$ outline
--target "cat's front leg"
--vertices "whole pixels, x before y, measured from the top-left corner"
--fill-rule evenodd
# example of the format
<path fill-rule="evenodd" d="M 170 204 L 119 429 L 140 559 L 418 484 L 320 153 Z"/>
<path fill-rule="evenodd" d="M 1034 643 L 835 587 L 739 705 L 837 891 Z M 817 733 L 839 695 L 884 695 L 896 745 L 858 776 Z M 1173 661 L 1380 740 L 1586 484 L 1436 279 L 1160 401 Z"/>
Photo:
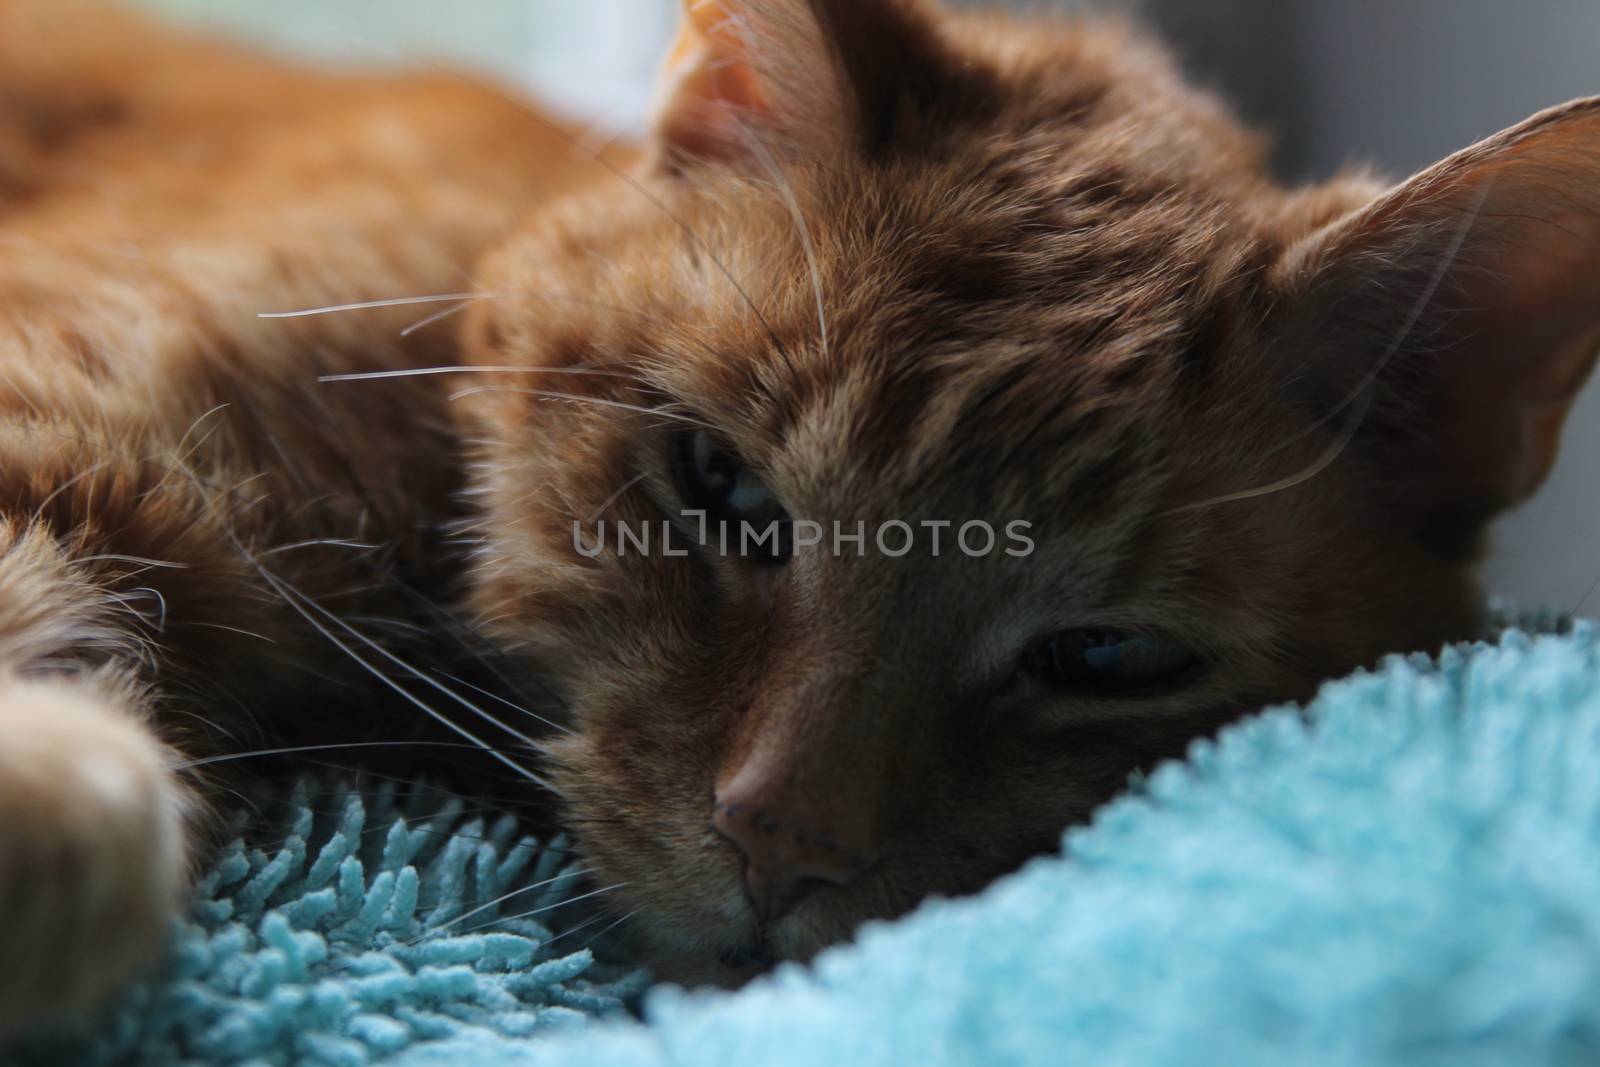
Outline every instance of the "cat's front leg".
<path fill-rule="evenodd" d="M 0 675 L 0 907 L 7 927 L 0 950 L 0 1043 L 25 1030 L 86 1012 L 155 957 L 184 889 L 189 798 L 170 769 L 168 752 L 143 723 L 136 686 L 113 673 L 30 677 L 9 672 Z"/>
<path fill-rule="evenodd" d="M 44 530 L 0 522 L 0 922 L 0 1045 L 19 1032 L 84 1012 L 153 959 L 184 890 L 188 828 L 193 802 L 174 771 L 174 756 L 152 731 L 146 688 L 120 659 L 127 649 L 110 605 Z"/>

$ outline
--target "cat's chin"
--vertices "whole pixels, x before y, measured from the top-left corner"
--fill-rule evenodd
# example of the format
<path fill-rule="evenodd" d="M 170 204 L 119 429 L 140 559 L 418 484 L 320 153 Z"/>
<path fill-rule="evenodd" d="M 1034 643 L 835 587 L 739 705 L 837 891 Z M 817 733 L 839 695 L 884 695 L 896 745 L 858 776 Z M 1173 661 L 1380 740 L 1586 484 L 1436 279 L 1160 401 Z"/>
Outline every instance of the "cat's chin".
<path fill-rule="evenodd" d="M 774 927 L 759 922 L 741 899 L 708 890 L 695 897 L 703 907 L 714 901 L 721 902 L 694 913 L 613 901 L 611 906 L 632 917 L 622 928 L 622 943 L 627 954 L 646 966 L 656 980 L 689 988 L 735 989 L 767 972 L 789 955 L 774 937 Z"/>
<path fill-rule="evenodd" d="M 769 940 L 764 936 L 759 936 L 748 942 L 733 946 L 719 953 L 716 961 L 720 967 L 735 973 L 753 969 L 763 970 L 771 967 L 778 961 Z"/>
<path fill-rule="evenodd" d="M 763 932 L 745 942 L 728 947 L 718 954 L 705 983 L 727 989 L 736 989 L 767 973 L 781 961 L 769 938 Z"/>
<path fill-rule="evenodd" d="M 698 939 L 693 948 L 683 944 L 669 949 L 658 940 L 653 946 L 642 946 L 657 979 L 687 987 L 708 987 L 735 990 L 768 973 L 783 963 L 807 964 L 826 948 L 850 940 L 850 928 L 840 928 L 836 936 L 823 937 L 812 923 L 791 916 L 770 925 L 752 923 L 748 928 L 729 931 L 726 939 L 712 945 Z"/>
<path fill-rule="evenodd" d="M 710 988 L 734 991 L 769 973 L 782 962 L 800 962 L 780 955 L 764 936 L 758 935 L 747 941 L 728 946 L 713 954 L 700 954 L 659 961 L 653 971 L 658 979 L 689 988 Z"/>

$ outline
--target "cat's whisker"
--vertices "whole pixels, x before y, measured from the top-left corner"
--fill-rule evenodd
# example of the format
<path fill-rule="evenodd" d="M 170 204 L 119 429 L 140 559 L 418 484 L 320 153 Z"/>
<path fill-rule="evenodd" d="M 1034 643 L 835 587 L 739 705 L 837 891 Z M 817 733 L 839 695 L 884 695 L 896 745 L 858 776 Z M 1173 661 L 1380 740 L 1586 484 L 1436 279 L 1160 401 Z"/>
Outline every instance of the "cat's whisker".
<path fill-rule="evenodd" d="M 776 330 L 745 287 L 726 264 L 713 252 L 708 242 L 658 195 L 601 151 L 587 147 L 580 138 L 524 100 L 487 80 L 423 61 L 421 65 L 431 68 L 435 73 L 464 80 L 498 97 L 527 114 L 567 143 L 575 152 L 611 173 L 658 211 L 681 231 L 698 252 L 702 253 L 729 284 L 765 332 L 779 356 L 793 375 L 798 371 Z M 406 61 L 417 64 L 416 56 L 405 56 Z M 367 40 L 367 45 L 391 52 Z M 456 298 L 465 299 L 467 294 Z"/>
<path fill-rule="evenodd" d="M 634 412 L 648 416 L 664 418 L 681 422 L 701 428 L 706 428 L 702 422 L 691 417 L 661 408 L 652 408 L 606 398 L 586 396 L 536 389 L 490 386 L 480 386 L 459 391 L 450 395 L 448 399 L 453 402 L 475 395 L 490 393 L 505 393 L 531 396 L 553 401 L 595 405 Z"/>
<path fill-rule="evenodd" d="M 210 765 L 244 759 L 337 750 L 406 747 L 448 748 L 476 750 L 476 746 L 460 743 L 425 741 L 371 741 L 357 742 L 286 746 L 210 756 L 171 765 L 169 769 L 176 771 L 183 771 Z"/>
<path fill-rule="evenodd" d="M 206 434 L 192 445 L 188 443 L 190 437 L 200 426 L 214 415 L 230 407 L 230 403 L 224 402 L 216 405 L 202 413 L 193 420 L 178 441 L 176 447 L 181 462 L 186 462 L 210 437 L 215 431 L 216 427 L 207 430 Z"/>
<path fill-rule="evenodd" d="M 429 822 L 438 818 L 438 813 L 428 813 L 386 823 L 364 829 L 361 836 L 387 834 L 396 822 L 406 825 L 410 833 L 426 835 L 446 835 L 463 840 L 482 842 L 491 842 L 498 839 L 489 834 L 471 834 L 455 826 L 443 826 L 432 828 L 412 824 Z M 576 847 L 557 847 L 550 844 L 533 844 L 541 852 L 556 855 L 577 856 Z M 463 808 L 462 813 L 480 816 L 485 813 L 505 814 L 499 809 L 484 803 Z"/>
<path fill-rule="evenodd" d="M 158 634 L 163 633 L 166 629 L 168 614 L 168 607 L 166 599 L 160 591 L 151 587 L 142 587 L 108 594 L 108 599 L 118 604 Z M 156 603 L 157 611 L 156 619 L 152 622 L 145 613 L 133 606 L 132 601 L 148 598 Z"/>
<path fill-rule="evenodd" d="M 474 660 L 500 683 L 506 692 L 526 698 L 521 686 L 513 682 L 491 657 L 489 650 L 500 651 L 494 643 L 483 637 L 477 626 L 405 583 L 399 583 L 399 588 L 428 612 L 440 626 L 454 633 L 459 644 Z M 445 677 L 470 687 L 527 714 L 533 713 L 500 696 L 441 671 Z M 552 708 L 563 706 L 563 702 L 547 685 L 532 679 Z M 557 723 L 542 719 L 557 730 L 565 732 L 567 728 Z"/>
<path fill-rule="evenodd" d="M 649 321 L 660 321 L 648 316 L 641 316 L 634 310 L 614 304 L 561 293 L 516 291 L 486 294 L 463 301 L 457 305 L 432 314 L 421 319 L 402 330 L 399 336 L 405 338 L 431 325 L 454 316 L 480 302 L 490 299 L 511 299 L 536 303 L 542 302 L 573 305 L 630 317 L 643 318 Z"/>
<path fill-rule="evenodd" d="M 243 790 L 220 782 L 207 783 L 208 789 L 219 789 L 233 798 L 252 813 L 254 819 L 259 822 L 265 820 L 266 814 L 259 803 Z"/>
<path fill-rule="evenodd" d="M 637 916 L 644 909 L 636 909 L 621 916 L 593 935 L 580 946 L 580 950 L 589 948 L 611 932 Z M 568 932 L 573 932 L 589 924 L 589 920 L 584 923 Z M 547 945 L 564 935 L 558 935 L 551 938 Z"/>
<path fill-rule="evenodd" d="M 386 630 L 392 634 L 416 637 L 424 637 L 428 635 L 427 628 L 417 623 L 404 619 L 387 616 L 363 615 L 351 615 L 342 616 L 347 623 L 364 625 L 380 630 Z"/>
<path fill-rule="evenodd" d="M 525 919 L 600 896 L 631 885 L 631 882 L 621 882 L 606 886 L 544 906 L 508 916 L 501 916 L 477 926 L 468 927 L 460 932 L 469 933 L 492 926 L 497 923 Z"/>
<path fill-rule="evenodd" d="M 246 629 L 217 623 L 191 620 L 184 620 L 181 625 L 187 627 L 213 630 L 235 634 L 259 640 L 268 644 L 279 644 L 276 640 L 264 634 Z"/>
<path fill-rule="evenodd" d="M 504 697 L 448 673 L 440 671 L 441 675 L 453 683 L 464 686 L 510 709 L 533 719 L 541 724 L 566 735 L 574 735 L 575 731 L 557 722 L 512 702 Z M 545 747 L 541 745 L 541 750 Z"/>
<path fill-rule="evenodd" d="M 351 636 L 413 677 L 438 691 L 472 713 L 520 741 L 530 750 L 538 752 L 545 748 L 543 743 L 517 730 L 391 652 L 309 598 L 301 596 L 305 602 Z"/>
<path fill-rule="evenodd" d="M 645 471 L 628 480 L 625 484 L 609 496 L 594 512 L 585 524 L 592 524 L 598 521 L 614 503 L 632 489 L 650 476 L 651 471 Z"/>
<path fill-rule="evenodd" d="M 408 778 L 378 772 L 369 767 L 334 762 L 330 760 L 304 759 L 305 764 L 339 772 L 343 775 L 352 776 L 358 780 L 364 778 L 390 783 L 412 789 L 429 791 L 450 799 L 461 799 L 460 793 L 421 777 Z M 520 821 L 522 817 L 505 805 L 494 803 L 480 794 L 475 801 L 475 807 Z M 363 831 L 363 835 L 376 832 L 387 832 L 389 823 L 383 823 L 378 826 L 370 827 Z M 412 822 L 436 818 L 438 813 L 434 812 L 404 820 L 408 825 Z M 444 833 L 456 832 L 453 827 L 446 827 L 437 832 Z"/>
<path fill-rule="evenodd" d="M 444 923 L 430 928 L 416 938 L 406 943 L 408 947 L 455 927 L 461 923 L 516 897 L 547 887 L 565 879 L 580 877 L 593 872 L 591 868 L 581 868 L 577 870 L 564 870 L 553 876 L 509 892 L 474 908 Z"/>
<path fill-rule="evenodd" d="M 257 313 L 257 319 L 290 319 L 321 316 L 356 311 L 380 309 L 437 303 L 475 302 L 480 300 L 496 298 L 502 294 L 492 292 L 465 292 L 364 301 L 293 310 Z"/>
<path fill-rule="evenodd" d="M 401 330 L 399 334 L 400 338 L 406 338 L 428 327 L 446 320 L 466 310 L 479 301 L 475 300 L 470 300 L 431 314 L 415 322 Z"/>
<path fill-rule="evenodd" d="M 553 936 L 542 943 L 541 948 L 546 947 L 569 936 L 594 925 L 605 918 L 605 913 L 601 911 Z M 630 917 L 638 912 L 630 913 Z"/>
<path fill-rule="evenodd" d="M 52 504 L 58 499 L 83 481 L 92 479 L 97 473 L 110 467 L 110 460 L 95 463 L 83 471 L 66 480 L 46 496 L 33 511 L 31 522 L 36 523 L 41 521 Z"/>
<path fill-rule="evenodd" d="M 829 352 L 829 336 L 821 270 L 811 234 L 792 184 L 770 151 L 760 138 L 747 128 L 741 126 L 741 133 L 772 179 L 783 198 L 792 220 L 806 259 L 815 301 L 820 335 L 820 351 L 825 358 Z"/>
<path fill-rule="evenodd" d="M 1597 578 L 1582 598 L 1567 614 L 1570 616 L 1577 616 L 1600 589 L 1600 578 Z"/>
<path fill-rule="evenodd" d="M 246 553 L 246 557 L 261 576 L 297 614 L 338 649 L 379 681 L 440 724 L 472 742 L 487 754 L 532 783 L 550 790 L 549 784 L 540 776 L 507 757 L 495 747 L 440 712 L 416 696 L 374 665 L 320 622 L 301 604 L 301 600 L 343 627 L 342 622 L 325 609 L 294 589 L 262 566 Z M 381 652 L 376 644 L 348 627 L 343 628 L 353 636 Z"/>
<path fill-rule="evenodd" d="M 1263 497 L 1291 489 L 1310 481 L 1331 467 L 1353 442 L 1374 401 L 1370 392 L 1361 397 L 1346 426 L 1336 440 L 1308 466 L 1297 473 L 1258 488 L 1224 495 L 1196 503 L 1178 507 L 1164 513 L 1170 516 L 1234 502 Z"/>
<path fill-rule="evenodd" d="M 261 551 L 259 555 L 263 558 L 287 552 L 314 547 L 329 547 L 346 548 L 359 551 L 375 551 L 385 547 L 379 544 L 336 538 L 320 538 L 292 542 Z"/>
<path fill-rule="evenodd" d="M 1404 347 L 1439 291 L 1450 271 L 1455 265 L 1466 242 L 1477 222 L 1495 183 L 1490 179 L 1479 192 L 1453 236 L 1452 241 L 1409 311 L 1400 328 L 1381 356 L 1349 393 L 1329 410 L 1321 414 L 1292 436 L 1267 450 L 1266 455 L 1272 455 L 1303 439 L 1329 423 L 1362 397 L 1369 394 L 1383 373 Z"/>
<path fill-rule="evenodd" d="M 628 378 L 636 377 L 632 373 L 603 367 L 544 367 L 530 366 L 456 365 L 371 372 L 325 375 L 316 380 L 321 383 L 357 382 L 461 374 L 511 374 L 589 376 Z"/>
<path fill-rule="evenodd" d="M 542 947 L 546 947 L 592 926 L 606 918 L 606 913 L 602 911 L 566 929 L 543 942 Z M 592 946 L 608 933 L 637 916 L 644 909 L 635 909 L 616 919 L 593 935 L 579 947 L 580 951 Z"/>
<path fill-rule="evenodd" d="M 1479 194 L 1454 236 L 1451 244 L 1408 314 L 1401 327 L 1382 355 L 1347 396 L 1291 437 L 1268 450 L 1267 455 L 1274 454 L 1309 435 L 1355 405 L 1355 410 L 1344 429 L 1330 446 L 1302 471 L 1255 489 L 1243 491 L 1172 509 L 1170 515 L 1271 495 L 1305 484 L 1325 471 L 1349 448 L 1375 403 L 1374 388 L 1383 372 L 1403 348 L 1455 263 L 1494 185 L 1490 181 Z"/>
<path fill-rule="evenodd" d="M 158 560 L 142 557 L 113 553 L 104 553 L 95 555 L 76 557 L 76 562 L 83 563 L 106 562 L 120 562 L 147 568 L 152 568 L 176 570 L 184 570 L 189 569 L 189 564 L 179 562 Z"/>

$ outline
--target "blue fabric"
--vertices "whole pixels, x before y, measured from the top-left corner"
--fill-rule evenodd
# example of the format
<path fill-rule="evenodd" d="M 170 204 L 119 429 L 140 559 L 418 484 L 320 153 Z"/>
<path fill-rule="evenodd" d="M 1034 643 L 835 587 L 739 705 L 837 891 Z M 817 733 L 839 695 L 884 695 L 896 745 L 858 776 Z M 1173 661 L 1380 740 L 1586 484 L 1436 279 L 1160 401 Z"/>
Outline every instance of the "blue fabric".
<path fill-rule="evenodd" d="M 612 1013 L 627 984 L 583 986 L 587 956 L 566 957 L 537 930 L 513 940 L 442 935 L 409 948 L 384 943 L 389 915 L 412 915 L 403 846 L 354 875 L 347 855 L 322 872 L 289 846 L 291 876 L 269 893 L 263 879 L 275 862 L 234 853 L 222 866 L 255 871 L 209 884 L 197 919 L 180 941 L 178 977 L 125 1009 L 102 1046 L 129 1049 L 156 1033 L 173 1059 L 176 1039 L 206 1041 L 189 1051 L 198 1060 L 421 1065 L 721 1065 L 1164 1064 L 1592 1064 L 1600 1061 L 1600 630 L 1585 621 L 1563 636 L 1508 635 L 1495 645 L 1456 646 L 1439 658 L 1399 658 L 1331 685 L 1306 709 L 1274 709 L 1195 747 L 1186 763 L 1165 766 L 1066 840 L 1063 855 L 1037 861 L 973 900 L 932 902 L 898 924 L 877 924 L 809 970 L 791 966 L 735 995 L 654 990 L 645 998 L 647 1025 L 616 1018 L 574 1032 L 556 1031 L 590 1012 Z M 443 887 L 467 868 L 435 859 L 416 885 Z M 329 971 L 341 957 L 374 961 L 372 980 Z M 496 890 L 534 875 L 484 875 Z M 493 892 L 461 896 L 449 915 Z M 515 855 L 503 842 L 488 867 Z M 157 1005 L 159 1026 L 137 1017 Z"/>
<path fill-rule="evenodd" d="M 583 874 L 560 839 L 545 844 L 517 835 L 513 820 L 465 818 L 466 802 L 418 788 L 399 798 L 391 785 L 363 794 L 302 783 L 277 813 L 251 820 L 200 881 L 189 919 L 177 926 L 166 972 L 136 989 L 94 1030 L 36 1042 L 18 1056 L 22 1065 L 200 1064 L 365 1066 L 429 1040 L 525 1039 L 623 1012 L 623 1002 L 644 987 L 643 975 L 598 967 L 585 941 L 604 931 L 603 916 L 586 913 Z"/>

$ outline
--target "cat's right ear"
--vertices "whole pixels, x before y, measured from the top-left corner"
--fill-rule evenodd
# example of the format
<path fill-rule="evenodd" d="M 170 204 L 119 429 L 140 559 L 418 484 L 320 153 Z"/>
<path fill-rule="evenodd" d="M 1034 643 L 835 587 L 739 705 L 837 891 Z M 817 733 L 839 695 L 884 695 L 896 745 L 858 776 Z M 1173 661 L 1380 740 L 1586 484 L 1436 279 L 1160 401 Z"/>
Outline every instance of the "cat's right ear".
<path fill-rule="evenodd" d="M 1409 515 L 1430 542 L 1471 551 L 1484 521 L 1535 492 L 1554 462 L 1564 419 L 1593 368 L 1600 345 L 1600 97 L 1547 111 L 1418 175 L 1365 208 L 1298 243 L 1278 266 L 1278 314 L 1284 328 L 1282 369 L 1292 383 L 1291 393 L 1321 413 L 1321 424 L 1351 426 L 1350 446 L 1364 457 L 1396 515 Z"/>
<path fill-rule="evenodd" d="M 658 167 L 673 172 L 708 163 L 738 166 L 757 162 L 764 152 L 783 158 L 824 158 L 844 152 L 881 153 L 893 140 L 900 124 L 913 119 L 936 93 L 944 58 L 932 16 L 915 0 L 685 0 L 681 31 L 666 63 L 654 126 L 654 152 Z"/>

